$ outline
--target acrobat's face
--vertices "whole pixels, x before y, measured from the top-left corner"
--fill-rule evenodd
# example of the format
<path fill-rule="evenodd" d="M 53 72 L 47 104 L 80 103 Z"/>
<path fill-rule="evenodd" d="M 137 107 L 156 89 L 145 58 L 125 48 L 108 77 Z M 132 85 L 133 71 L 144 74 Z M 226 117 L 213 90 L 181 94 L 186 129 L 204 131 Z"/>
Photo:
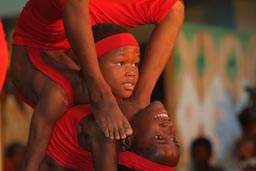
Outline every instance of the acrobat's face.
<path fill-rule="evenodd" d="M 157 101 L 151 103 L 148 107 L 138 113 L 135 118 L 131 123 L 133 128 L 134 133 L 134 137 L 133 142 L 131 147 L 134 151 L 143 156 L 151 160 L 165 165 L 172 166 L 176 166 L 179 159 L 179 150 L 177 142 L 175 140 L 173 125 L 162 103 Z"/>
<path fill-rule="evenodd" d="M 138 79 L 138 66 L 140 59 L 140 52 L 139 47 L 135 46 L 124 46 L 111 51 L 107 53 L 100 57 L 99 58 L 99 63 L 103 76 L 106 81 L 110 86 L 114 95 L 118 96 L 116 97 L 126 98 L 130 97 L 133 91 Z"/>

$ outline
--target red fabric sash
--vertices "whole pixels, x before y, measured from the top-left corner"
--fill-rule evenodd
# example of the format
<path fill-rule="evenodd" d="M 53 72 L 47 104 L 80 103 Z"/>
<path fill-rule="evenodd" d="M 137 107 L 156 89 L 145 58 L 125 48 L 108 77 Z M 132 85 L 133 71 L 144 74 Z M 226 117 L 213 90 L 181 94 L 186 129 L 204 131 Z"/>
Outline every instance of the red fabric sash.
<path fill-rule="evenodd" d="M 110 51 L 123 46 L 139 46 L 138 43 L 131 33 L 119 33 L 105 38 L 95 43 L 95 45 L 98 58 L 99 57 Z"/>

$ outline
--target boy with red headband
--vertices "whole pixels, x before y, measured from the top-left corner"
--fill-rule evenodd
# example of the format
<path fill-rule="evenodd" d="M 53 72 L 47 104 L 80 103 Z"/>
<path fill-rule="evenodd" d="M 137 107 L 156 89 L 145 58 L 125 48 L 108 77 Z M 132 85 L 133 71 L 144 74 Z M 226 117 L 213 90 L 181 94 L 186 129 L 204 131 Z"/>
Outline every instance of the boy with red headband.
<path fill-rule="evenodd" d="M 24 167 L 28 171 L 32 170 L 35 171 L 33 160 L 37 158 L 42 158 L 49 139 L 51 130 L 56 120 L 65 113 L 68 108 L 73 105 L 72 99 L 63 87 L 55 80 L 53 80 L 35 65 L 23 65 L 31 60 L 42 60 L 37 55 L 41 53 L 40 49 L 51 50 L 46 53 L 69 51 L 71 47 L 75 54 L 88 88 L 89 99 L 92 105 L 93 113 L 99 126 L 106 136 L 115 139 L 120 139 L 132 134 L 132 130 L 129 123 L 122 114 L 108 85 L 100 72 L 99 66 L 97 62 L 96 55 L 91 28 L 91 25 L 99 23 L 113 23 L 122 25 L 128 27 L 135 27 L 146 24 L 157 24 L 152 34 L 146 51 L 140 74 L 141 76 L 133 94 L 129 100 L 138 104 L 142 107 L 146 106 L 150 101 L 150 97 L 154 86 L 165 66 L 174 46 L 176 38 L 182 25 L 184 14 L 184 10 L 183 3 L 179 0 L 131 0 L 127 1 L 123 0 L 46 0 L 29 0 L 20 15 L 13 40 L 13 49 L 11 67 L 11 75 L 13 82 L 20 92 L 26 96 L 31 93 L 28 87 L 32 87 L 33 96 L 30 100 L 36 105 L 32 120 Z M 65 62 L 69 63 L 69 58 L 65 59 L 61 56 L 53 62 L 59 67 L 58 62 Z M 25 75 L 26 79 L 19 79 Z M 37 79 L 34 75 L 41 75 Z M 37 150 L 39 145 L 40 151 Z M 88 97 L 84 94 L 84 98 Z"/>

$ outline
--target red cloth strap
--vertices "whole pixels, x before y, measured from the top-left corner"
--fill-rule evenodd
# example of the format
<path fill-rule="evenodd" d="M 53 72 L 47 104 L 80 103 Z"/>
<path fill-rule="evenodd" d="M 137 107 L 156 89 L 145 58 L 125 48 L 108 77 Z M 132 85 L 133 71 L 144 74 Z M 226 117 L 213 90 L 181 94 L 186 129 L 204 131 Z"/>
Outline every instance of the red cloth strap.
<path fill-rule="evenodd" d="M 30 47 L 27 47 L 28 57 L 29 55 L 30 60 L 37 69 L 44 74 L 60 85 L 66 92 L 68 96 L 69 100 L 69 105 L 71 106 L 73 103 L 73 90 L 72 85 L 68 79 L 64 76 L 57 70 L 50 66 L 45 63 L 40 53 L 39 49 Z"/>
<path fill-rule="evenodd" d="M 129 168 L 133 169 L 137 171 L 174 171 L 175 169 L 175 167 L 170 167 L 156 163 L 145 158 L 134 153 L 130 152 L 120 152 L 119 155 L 119 161 L 118 163 Z"/>
<path fill-rule="evenodd" d="M 137 41 L 133 36 L 131 33 L 119 33 L 105 38 L 95 43 L 95 45 L 98 58 L 99 57 L 110 51 L 123 46 L 139 46 Z"/>

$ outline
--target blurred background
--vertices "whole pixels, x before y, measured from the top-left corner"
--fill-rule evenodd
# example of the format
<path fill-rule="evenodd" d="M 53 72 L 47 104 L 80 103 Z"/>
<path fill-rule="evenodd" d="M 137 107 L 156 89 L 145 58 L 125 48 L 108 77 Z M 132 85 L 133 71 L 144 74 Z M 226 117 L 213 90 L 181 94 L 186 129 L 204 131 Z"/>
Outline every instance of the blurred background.
<path fill-rule="evenodd" d="M 170 116 L 175 124 L 177 137 L 180 144 L 181 158 L 176 171 L 235 171 L 256 170 L 256 73 L 256 0 L 185 0 L 185 21 L 176 43 L 175 49 L 164 72 L 158 82 L 152 95 L 152 100 L 162 100 L 168 108 Z M 17 98 L 7 73 L 4 89 L 0 96 L 0 134 L 1 138 L 0 159 L 1 163 L 0 170 L 5 163 L 17 165 L 22 154 L 27 140 L 32 109 Z M 12 34 L 16 24 L 16 20 L 26 0 L 0 0 L 0 16 L 2 18 L 10 55 Z M 130 30 L 140 42 L 143 58 L 143 51 L 146 47 L 148 38 L 153 29 L 152 24 Z"/>

